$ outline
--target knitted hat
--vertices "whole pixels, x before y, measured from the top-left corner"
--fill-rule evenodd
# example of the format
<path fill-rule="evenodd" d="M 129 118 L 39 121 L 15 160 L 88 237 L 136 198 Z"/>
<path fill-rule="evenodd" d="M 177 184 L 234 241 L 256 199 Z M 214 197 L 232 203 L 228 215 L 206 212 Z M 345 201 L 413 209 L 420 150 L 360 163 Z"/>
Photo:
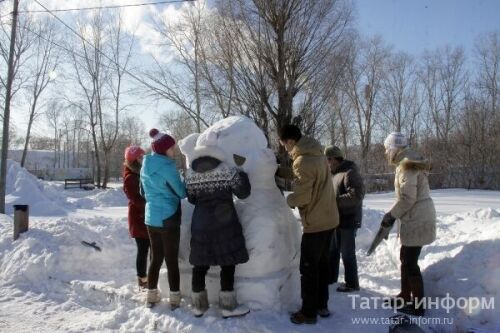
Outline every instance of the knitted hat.
<path fill-rule="evenodd" d="M 388 135 L 384 142 L 384 147 L 387 149 L 391 149 L 395 150 L 397 149 L 404 148 L 409 145 L 407 139 L 402 133 L 398 132 L 392 132 L 392 133 Z"/>
<path fill-rule="evenodd" d="M 133 162 L 134 161 L 139 157 L 145 154 L 145 151 L 140 147 L 135 145 L 131 145 L 125 149 L 124 156 L 125 160 L 129 162 Z"/>
<path fill-rule="evenodd" d="M 154 152 L 160 154 L 164 155 L 167 150 L 174 146 L 176 142 L 175 142 L 174 138 L 167 134 L 159 132 L 157 129 L 154 128 L 149 131 L 150 136 L 153 140 L 152 144 L 151 142 L 151 147 Z"/>
<path fill-rule="evenodd" d="M 343 152 L 339 147 L 333 146 L 329 146 L 325 148 L 324 154 L 329 158 L 339 158 L 344 159 L 345 157 L 344 153 Z"/>
<path fill-rule="evenodd" d="M 297 126 L 293 125 L 286 125 L 282 127 L 281 128 L 279 132 L 279 139 L 285 141 L 291 139 L 297 142 L 301 139 L 302 135 L 301 131 L 300 130 Z"/>

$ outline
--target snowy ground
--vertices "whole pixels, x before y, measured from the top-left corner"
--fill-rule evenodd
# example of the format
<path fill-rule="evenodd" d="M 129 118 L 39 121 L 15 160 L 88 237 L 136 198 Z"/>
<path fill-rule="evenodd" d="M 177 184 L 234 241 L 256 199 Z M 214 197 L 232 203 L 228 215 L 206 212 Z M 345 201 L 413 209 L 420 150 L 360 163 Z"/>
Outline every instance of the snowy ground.
<path fill-rule="evenodd" d="M 335 286 L 331 286 L 329 306 L 334 313 L 332 317 L 320 320 L 316 326 L 297 327 L 289 323 L 287 311 L 254 311 L 243 318 L 222 320 L 215 305 L 203 318 L 195 319 L 190 313 L 187 296 L 183 306 L 172 313 L 165 304 L 147 310 L 143 305 L 143 296 L 135 291 L 134 244 L 128 235 L 126 219 L 126 202 L 120 188 L 103 191 L 64 190 L 59 183 L 38 183 L 16 169 L 17 177 L 24 179 L 8 190 L 8 204 L 21 203 L 29 197 L 31 213 L 29 231 L 13 243 L 11 216 L 0 216 L 0 332 L 228 332 L 388 332 L 387 324 L 355 324 L 356 317 L 380 321 L 393 315 L 392 311 L 383 309 L 352 309 L 352 298 L 335 292 Z M 494 297 L 496 309 L 473 311 L 454 309 L 448 315 L 444 309 L 428 311 L 427 318 L 435 318 L 434 323 L 421 326 L 428 332 L 465 332 L 472 326 L 486 332 L 500 332 L 500 192 L 453 190 L 433 191 L 439 216 L 437 241 L 423 250 L 421 260 L 427 295 L 444 298 L 448 292 L 453 297 Z M 377 228 L 384 210 L 390 206 L 393 193 L 368 195 L 365 202 L 364 225 L 357 236 L 361 291 L 359 296 L 382 296 L 395 294 L 399 288 L 398 245 L 394 234 L 369 259 L 364 253 Z M 102 253 L 82 245 L 81 240 L 96 242 L 102 249 Z M 166 279 L 166 273 L 163 269 L 159 279 Z M 444 321 L 447 317 L 447 324 L 438 324 L 437 320 Z"/>

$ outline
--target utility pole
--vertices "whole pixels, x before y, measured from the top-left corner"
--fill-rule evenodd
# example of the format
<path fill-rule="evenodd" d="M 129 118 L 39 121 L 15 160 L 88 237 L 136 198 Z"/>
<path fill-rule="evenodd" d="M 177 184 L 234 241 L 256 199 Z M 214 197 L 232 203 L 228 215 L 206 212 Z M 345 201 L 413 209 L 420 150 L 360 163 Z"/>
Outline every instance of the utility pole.
<path fill-rule="evenodd" d="M 7 163 L 7 159 L 9 144 L 9 132 L 10 110 L 11 95 L 14 72 L 14 61 L 15 43 L 17 27 L 18 10 L 19 0 L 14 0 L 13 5 L 10 47 L 8 65 L 8 70 L 6 92 L 3 125 L 3 131 L 0 164 L 0 213 L 5 214 L 5 208 L 6 184 Z"/>

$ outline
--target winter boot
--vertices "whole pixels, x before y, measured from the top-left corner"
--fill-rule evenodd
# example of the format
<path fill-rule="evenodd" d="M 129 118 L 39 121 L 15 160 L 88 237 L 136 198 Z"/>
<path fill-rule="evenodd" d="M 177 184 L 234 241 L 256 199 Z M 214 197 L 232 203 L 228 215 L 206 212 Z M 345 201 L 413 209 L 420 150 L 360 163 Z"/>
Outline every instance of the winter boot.
<path fill-rule="evenodd" d="M 330 317 L 331 313 L 328 308 L 321 308 L 323 309 L 318 309 L 317 311 L 318 315 L 322 318 L 326 318 Z"/>
<path fill-rule="evenodd" d="M 408 304 L 398 311 L 409 315 L 418 316 L 425 316 L 424 299 L 424 291 L 423 280 L 421 275 L 416 275 L 418 276 L 413 276 L 408 279 L 413 297 L 413 304 Z"/>
<path fill-rule="evenodd" d="M 170 291 L 170 295 L 169 302 L 171 310 L 174 310 L 180 307 L 181 299 L 181 295 L 180 291 Z"/>
<path fill-rule="evenodd" d="M 350 286 L 345 283 L 343 283 L 339 285 L 336 290 L 337 292 L 341 292 L 348 293 L 358 291 L 360 290 L 359 286 Z"/>
<path fill-rule="evenodd" d="M 300 311 L 293 313 L 290 317 L 290 321 L 295 324 L 297 325 L 306 324 L 316 324 L 317 320 L 317 318 L 315 317 L 309 317 L 303 314 L 302 311 Z"/>
<path fill-rule="evenodd" d="M 384 303 L 388 305 L 393 308 L 399 309 L 412 302 L 411 292 L 411 288 L 409 280 L 407 275 L 406 270 L 401 269 L 401 292 L 397 295 L 388 299 L 384 300 Z"/>
<path fill-rule="evenodd" d="M 402 294 L 398 294 L 398 295 L 392 297 L 386 298 L 383 299 L 384 304 L 392 308 L 396 309 L 400 309 L 406 305 L 412 303 L 411 300 L 411 298 L 408 300 L 403 297 L 402 298 Z"/>
<path fill-rule="evenodd" d="M 148 281 L 147 276 L 145 277 L 138 277 L 138 286 L 140 290 L 145 289 L 148 287 Z"/>
<path fill-rule="evenodd" d="M 195 317 L 201 317 L 208 310 L 209 306 L 207 294 L 207 290 L 204 290 L 200 292 L 192 292 L 192 300 L 193 310 L 192 310 Z"/>
<path fill-rule="evenodd" d="M 221 310 L 223 318 L 243 316 L 250 312 L 249 308 L 244 305 L 238 305 L 236 299 L 236 294 L 234 290 L 232 291 L 220 291 L 219 296 L 219 306 Z"/>
<path fill-rule="evenodd" d="M 146 299 L 146 306 L 149 308 L 154 307 L 156 304 L 157 303 L 161 301 L 161 295 L 158 289 L 148 289 Z"/>

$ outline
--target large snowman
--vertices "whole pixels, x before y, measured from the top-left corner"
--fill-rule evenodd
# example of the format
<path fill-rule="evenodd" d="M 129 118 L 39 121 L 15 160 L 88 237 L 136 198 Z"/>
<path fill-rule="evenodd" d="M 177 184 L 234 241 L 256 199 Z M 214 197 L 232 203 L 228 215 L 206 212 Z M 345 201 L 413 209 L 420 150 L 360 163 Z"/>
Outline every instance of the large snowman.
<path fill-rule="evenodd" d="M 272 150 L 268 149 L 268 143 L 264 134 L 250 118 L 235 116 L 217 122 L 201 134 L 192 134 L 180 141 L 178 146 L 186 157 L 188 168 L 191 162 L 191 157 L 196 146 L 205 146 L 210 139 L 210 145 L 216 144 L 226 155 L 226 163 L 236 166 L 234 155 L 242 156 L 246 160 L 241 167 L 248 173 L 252 189 L 251 194 L 247 199 L 234 201 L 242 226 L 250 259 L 247 263 L 236 266 L 235 287 L 238 301 L 254 309 L 292 309 L 297 306 L 300 299 L 299 259 L 300 255 L 300 224 L 290 210 L 275 183 L 274 177 L 277 166 L 275 156 Z M 191 295 L 191 266 L 188 261 L 190 249 L 190 229 L 193 206 L 184 199 L 182 207 L 181 242 L 180 248 L 181 290 L 183 295 Z M 210 302 L 216 303 L 220 288 L 219 267 L 212 267 L 207 276 L 207 289 Z M 162 277 L 160 284 L 161 290 L 168 290 L 166 279 Z"/>

